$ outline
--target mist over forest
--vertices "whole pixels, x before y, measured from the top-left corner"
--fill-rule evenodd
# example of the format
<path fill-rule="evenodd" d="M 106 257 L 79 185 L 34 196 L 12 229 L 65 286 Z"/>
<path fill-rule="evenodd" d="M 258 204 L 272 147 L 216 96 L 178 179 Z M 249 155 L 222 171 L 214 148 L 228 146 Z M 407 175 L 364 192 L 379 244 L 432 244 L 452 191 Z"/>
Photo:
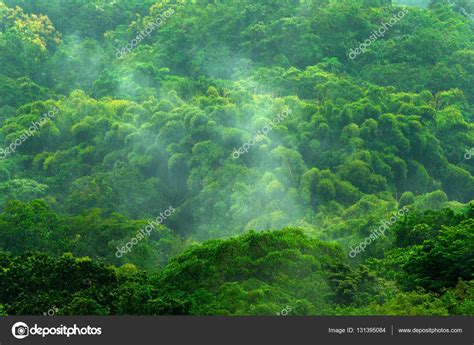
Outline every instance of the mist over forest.
<path fill-rule="evenodd" d="M 58 315 L 279 315 L 286 309 L 293 315 L 474 315 L 474 2 L 466 0 L 141 0 L 0 0 L 0 315 L 41 315 L 54 307 Z"/>

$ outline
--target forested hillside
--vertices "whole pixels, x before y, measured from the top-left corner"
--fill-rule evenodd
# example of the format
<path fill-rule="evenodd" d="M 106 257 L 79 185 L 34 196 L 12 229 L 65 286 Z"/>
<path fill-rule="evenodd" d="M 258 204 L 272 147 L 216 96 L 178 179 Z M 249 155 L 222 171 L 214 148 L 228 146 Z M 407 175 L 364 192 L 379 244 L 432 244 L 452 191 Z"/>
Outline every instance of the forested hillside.
<path fill-rule="evenodd" d="M 474 3 L 462 0 L 402 1 L 364 0 L 160 0 L 0 0 L 0 315 L 42 314 L 54 307 L 57 314 L 268 315 L 474 315 Z"/>

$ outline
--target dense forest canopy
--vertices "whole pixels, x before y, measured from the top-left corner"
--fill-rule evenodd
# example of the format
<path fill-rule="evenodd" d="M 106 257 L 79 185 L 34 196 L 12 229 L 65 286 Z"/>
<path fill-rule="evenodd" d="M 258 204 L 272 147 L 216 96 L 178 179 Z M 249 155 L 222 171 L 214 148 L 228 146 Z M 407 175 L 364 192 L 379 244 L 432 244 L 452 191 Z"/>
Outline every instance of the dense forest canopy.
<path fill-rule="evenodd" d="M 99 314 L 274 315 L 289 305 L 294 315 L 474 315 L 474 35 L 474 3 L 464 0 L 402 1 L 363 0 L 175 0 L 39 0 L 0 0 L 0 287 L 0 315 L 41 314 L 55 306 L 60 314 Z"/>

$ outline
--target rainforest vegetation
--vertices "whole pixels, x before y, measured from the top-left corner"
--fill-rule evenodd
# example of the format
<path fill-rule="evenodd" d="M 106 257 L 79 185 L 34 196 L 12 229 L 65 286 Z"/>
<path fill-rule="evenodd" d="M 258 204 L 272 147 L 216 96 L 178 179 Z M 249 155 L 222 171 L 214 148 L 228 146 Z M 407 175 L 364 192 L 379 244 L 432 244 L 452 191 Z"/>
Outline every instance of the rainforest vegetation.
<path fill-rule="evenodd" d="M 60 315 L 277 315 L 288 306 L 292 315 L 474 315 L 474 3 L 463 0 L 401 1 L 359 0 L 0 0 L 0 315 L 42 315 L 53 308 Z M 373 233 L 384 223 L 390 223 L 380 235 Z M 402 11 L 404 15 L 394 23 L 389 20 Z"/>

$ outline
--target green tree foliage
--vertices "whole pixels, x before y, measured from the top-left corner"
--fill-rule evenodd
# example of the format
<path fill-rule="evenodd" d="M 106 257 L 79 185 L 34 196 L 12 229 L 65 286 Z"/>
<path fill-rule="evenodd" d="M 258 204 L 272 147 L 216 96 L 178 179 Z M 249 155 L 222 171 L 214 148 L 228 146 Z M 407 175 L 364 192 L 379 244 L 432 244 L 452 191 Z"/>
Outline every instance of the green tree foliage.
<path fill-rule="evenodd" d="M 0 253 L 6 279 L 21 276 L 18 288 L 9 289 L 6 282 L 0 293 L 0 314 L 41 313 L 57 304 L 64 314 L 178 314 L 273 315 L 289 304 L 295 314 L 354 314 L 421 315 L 472 314 L 472 283 L 474 160 L 466 157 L 474 146 L 474 64 L 472 22 L 466 14 L 474 11 L 466 0 L 400 1 L 360 0 L 262 0 L 210 1 L 0 0 Z M 392 226 L 353 260 L 347 249 L 362 242 L 384 221 L 403 211 Z M 115 254 L 169 206 L 176 210 L 125 255 Z M 354 59 L 350 53 L 404 8 L 408 13 Z M 53 282 L 69 265 L 74 274 L 67 287 Z M 58 113 L 31 134 L 30 127 L 54 108 Z M 81 286 L 80 279 L 95 280 L 96 288 Z M 167 11 L 172 14 L 151 29 L 151 25 Z M 37 289 L 42 278 L 50 285 Z M 104 277 L 91 279 L 90 270 Z"/>

